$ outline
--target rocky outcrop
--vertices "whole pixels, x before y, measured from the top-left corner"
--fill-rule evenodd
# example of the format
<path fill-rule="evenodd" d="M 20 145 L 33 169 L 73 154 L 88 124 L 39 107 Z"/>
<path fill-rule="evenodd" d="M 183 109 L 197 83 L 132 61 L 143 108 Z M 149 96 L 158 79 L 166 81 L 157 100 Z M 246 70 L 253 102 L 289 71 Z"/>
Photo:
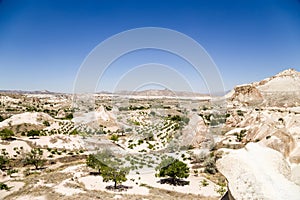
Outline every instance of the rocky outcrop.
<path fill-rule="evenodd" d="M 293 69 L 288 69 L 281 72 L 274 76 L 270 77 L 258 82 L 254 82 L 250 84 L 236 86 L 233 91 L 232 91 L 226 95 L 226 98 L 232 101 L 236 101 L 242 103 L 246 105 L 259 105 L 263 103 L 268 106 L 278 106 L 282 107 L 283 106 L 287 107 L 294 106 L 300 106 L 300 73 Z"/>
<path fill-rule="evenodd" d="M 295 147 L 295 142 L 293 138 L 288 132 L 282 130 L 278 130 L 274 132 L 273 132 L 268 136 L 265 137 L 262 141 L 266 146 L 278 151 L 279 152 L 286 158 L 290 155 L 290 153 Z"/>
<path fill-rule="evenodd" d="M 248 143 L 245 148 L 237 150 L 230 150 L 228 154 L 225 155 L 217 161 L 218 170 L 227 178 L 230 191 L 234 199 L 245 200 L 253 199 L 276 200 L 284 199 L 295 200 L 299 199 L 300 195 L 300 186 L 291 180 L 291 169 L 282 154 L 274 150 L 256 143 Z"/>
<path fill-rule="evenodd" d="M 186 145 L 190 144 L 194 146 L 195 147 L 200 147 L 203 142 L 207 139 L 207 133 L 208 129 L 203 120 L 202 117 L 199 116 L 195 114 L 193 114 L 190 118 L 189 124 L 183 129 L 182 141 L 182 145 Z"/>
<path fill-rule="evenodd" d="M 1 122 L 0 123 L 0 128 L 3 127 L 8 127 L 20 125 L 24 124 L 37 125 L 43 125 L 43 123 L 44 121 L 53 122 L 54 120 L 51 116 L 45 113 L 41 112 L 24 112 L 26 113 L 17 114 Z"/>
<path fill-rule="evenodd" d="M 234 92 L 231 98 L 232 101 L 236 101 L 247 104 L 257 104 L 262 103 L 263 99 L 263 97 L 259 90 L 255 87 L 251 85 L 241 85 L 243 86 L 238 86 L 234 88 Z"/>

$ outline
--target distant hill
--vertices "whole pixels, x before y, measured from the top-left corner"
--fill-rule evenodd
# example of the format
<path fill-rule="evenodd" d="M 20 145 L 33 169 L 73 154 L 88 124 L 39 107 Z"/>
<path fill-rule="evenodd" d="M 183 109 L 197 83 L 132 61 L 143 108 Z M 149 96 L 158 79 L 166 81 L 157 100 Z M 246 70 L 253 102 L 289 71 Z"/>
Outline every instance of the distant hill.
<path fill-rule="evenodd" d="M 0 90 L 0 93 L 7 93 L 22 94 L 60 94 L 62 93 L 52 92 L 47 90 L 31 91 L 15 90 Z"/>
<path fill-rule="evenodd" d="M 300 91 L 300 72 L 299 72 L 294 69 L 288 69 L 281 72 L 276 75 L 258 82 L 253 83 L 253 85 L 257 87 L 260 91 L 265 92 L 277 92 L 275 91 L 282 92 L 289 92 Z"/>
<path fill-rule="evenodd" d="M 122 95 L 126 95 L 141 96 L 159 96 L 174 97 L 178 96 L 187 97 L 199 97 L 208 96 L 207 94 L 195 93 L 196 92 L 178 91 L 174 91 L 166 89 L 161 90 L 157 90 L 151 89 L 152 90 L 134 91 L 119 91 L 114 94 Z"/>

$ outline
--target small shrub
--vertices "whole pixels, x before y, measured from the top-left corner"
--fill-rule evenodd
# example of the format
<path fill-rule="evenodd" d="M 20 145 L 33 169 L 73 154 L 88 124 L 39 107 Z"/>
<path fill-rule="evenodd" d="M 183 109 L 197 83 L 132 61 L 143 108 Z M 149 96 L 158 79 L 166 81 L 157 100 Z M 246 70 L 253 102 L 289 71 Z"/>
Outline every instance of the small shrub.
<path fill-rule="evenodd" d="M 140 144 L 144 143 L 144 140 L 138 140 L 138 145 L 142 145 Z"/>
<path fill-rule="evenodd" d="M 70 113 L 66 116 L 66 119 L 70 120 L 73 119 L 73 115 L 74 114 Z"/>
<path fill-rule="evenodd" d="M 205 187 L 209 185 L 209 184 L 206 179 L 203 179 L 201 182 L 202 186 Z"/>
<path fill-rule="evenodd" d="M 11 169 L 7 170 L 7 175 L 10 175 L 14 173 L 18 173 L 18 170 L 16 169 Z"/>
<path fill-rule="evenodd" d="M 10 188 L 4 183 L 0 182 L 0 190 L 4 190 L 8 191 Z"/>
<path fill-rule="evenodd" d="M 235 111 L 237 112 L 237 115 L 242 116 L 244 116 L 243 112 L 240 110 Z"/>
<path fill-rule="evenodd" d="M 50 123 L 48 121 L 44 121 L 43 124 L 44 125 L 48 127 L 49 125 L 50 127 Z"/>
<path fill-rule="evenodd" d="M 148 143 L 148 147 L 149 149 L 153 149 L 154 147 L 155 146 L 150 143 Z"/>
<path fill-rule="evenodd" d="M 40 136 L 40 131 L 38 130 L 31 130 L 27 133 L 27 137 L 30 137 L 35 138 L 35 136 Z"/>
<path fill-rule="evenodd" d="M 208 157 L 204 162 L 204 164 L 203 164 L 205 168 L 204 167 L 204 172 L 207 173 L 211 174 L 215 174 L 217 171 L 215 160 L 215 158 L 213 157 Z"/>
<path fill-rule="evenodd" d="M 80 133 L 75 129 L 73 130 L 68 134 L 71 135 L 78 135 Z"/>
<path fill-rule="evenodd" d="M 115 134 L 113 134 L 112 136 L 111 134 L 110 140 L 115 141 L 113 142 L 117 142 L 119 138 L 119 136 Z"/>
<path fill-rule="evenodd" d="M 5 155 L 0 155 L 0 168 L 1 170 L 5 169 L 8 165 L 10 161 L 8 157 Z M 2 154 L 5 154 L 3 152 L 5 151 L 3 151 Z"/>
<path fill-rule="evenodd" d="M 221 195 L 219 196 L 223 196 L 224 195 L 226 191 L 225 187 L 220 187 L 215 191 Z"/>

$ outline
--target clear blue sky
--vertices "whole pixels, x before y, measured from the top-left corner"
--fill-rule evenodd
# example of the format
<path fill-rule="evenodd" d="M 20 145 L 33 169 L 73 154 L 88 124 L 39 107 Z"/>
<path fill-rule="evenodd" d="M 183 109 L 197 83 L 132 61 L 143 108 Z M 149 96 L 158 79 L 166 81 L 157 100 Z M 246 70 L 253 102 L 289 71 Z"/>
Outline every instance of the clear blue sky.
<path fill-rule="evenodd" d="M 300 71 L 300 0 L 197 0 L 193 1 L 187 0 L 155 0 L 121 1 L 109 0 L 105 1 L 79 0 L 0 0 L 0 89 L 42 90 L 44 89 L 61 92 L 72 92 L 74 79 L 81 64 L 89 52 L 102 41 L 115 34 L 133 28 L 153 26 L 174 29 L 191 37 L 201 44 L 211 56 L 219 68 L 227 90 L 232 88 L 236 85 L 260 80 L 273 75 L 287 68 L 294 68 Z M 159 62 L 175 66 L 179 71 L 186 67 L 184 63 L 176 58 L 171 58 L 167 53 L 145 51 L 134 54 L 119 60 L 116 64 L 131 67 L 130 62 L 138 60 L 135 64 L 141 64 L 149 62 Z M 108 74 L 99 90 L 111 90 L 110 86 L 117 78 Z M 184 70 L 188 77 L 193 78 L 193 73 L 189 70 Z M 201 85 L 199 91 L 205 91 Z"/>

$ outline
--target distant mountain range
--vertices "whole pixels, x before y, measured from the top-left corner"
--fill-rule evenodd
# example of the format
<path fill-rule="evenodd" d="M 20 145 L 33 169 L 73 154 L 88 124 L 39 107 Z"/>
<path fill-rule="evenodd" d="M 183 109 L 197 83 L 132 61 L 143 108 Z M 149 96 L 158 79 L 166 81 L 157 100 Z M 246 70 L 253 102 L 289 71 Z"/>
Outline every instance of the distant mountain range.
<path fill-rule="evenodd" d="M 173 91 L 165 89 L 163 90 L 153 90 L 133 91 L 118 91 L 114 93 L 105 91 L 97 92 L 95 93 L 98 94 L 114 95 L 138 96 L 167 96 L 174 97 L 178 96 L 191 97 L 197 97 L 208 96 L 208 94 L 204 94 L 191 92 L 181 91 Z M 0 90 L 0 93 L 6 93 L 25 94 L 71 94 L 69 93 L 65 93 L 53 92 L 46 90 L 33 91 L 13 90 Z"/>
<path fill-rule="evenodd" d="M 52 92 L 47 90 L 31 91 L 17 90 L 0 90 L 0 93 L 8 93 L 23 94 L 62 94 L 57 92 Z"/>
<path fill-rule="evenodd" d="M 300 72 L 298 72 L 294 69 L 288 69 L 281 72 L 274 76 L 270 77 L 258 82 L 254 82 L 249 84 L 244 84 L 246 85 L 250 85 L 257 88 L 261 91 L 267 91 L 265 92 L 274 91 L 300 91 Z M 174 97 L 178 96 L 183 97 L 197 97 L 210 96 L 210 94 L 204 94 L 195 92 L 183 91 L 174 91 L 166 89 L 159 90 L 157 89 L 149 89 L 151 90 L 135 91 L 128 91 L 106 92 L 108 91 L 95 92 L 95 94 L 117 95 L 136 96 L 159 96 Z M 27 94 L 71 94 L 73 93 L 68 93 L 54 92 L 46 90 L 31 91 L 15 90 L 0 90 L 0 93 L 4 93 Z M 230 91 L 226 91 L 225 94 L 229 93 L 227 92 L 233 93 L 234 90 Z M 235 87 L 240 87 L 244 85 L 239 85 Z"/>
<path fill-rule="evenodd" d="M 192 92 L 186 91 L 174 91 L 166 89 L 159 90 L 149 89 L 151 90 L 135 91 L 119 91 L 113 94 L 121 95 L 125 95 L 142 96 L 165 96 L 174 97 L 178 96 L 191 97 L 197 97 L 208 96 L 208 94 L 204 94 Z"/>

